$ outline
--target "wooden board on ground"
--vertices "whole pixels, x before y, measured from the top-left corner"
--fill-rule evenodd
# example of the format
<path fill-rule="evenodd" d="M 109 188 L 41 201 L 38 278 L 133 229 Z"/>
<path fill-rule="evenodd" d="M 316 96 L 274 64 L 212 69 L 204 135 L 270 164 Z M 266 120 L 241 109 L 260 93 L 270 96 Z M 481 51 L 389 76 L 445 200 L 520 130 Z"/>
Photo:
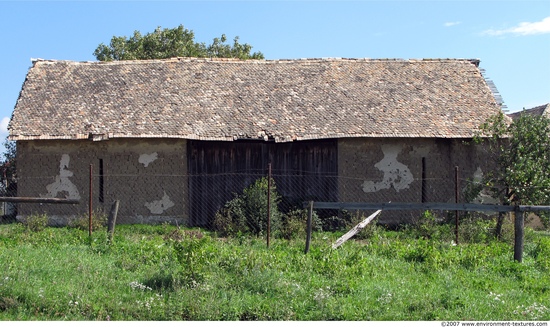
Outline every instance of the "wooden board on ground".
<path fill-rule="evenodd" d="M 334 243 L 333 242 L 332 248 L 335 249 L 337 248 L 345 242 L 363 229 L 383 210 L 378 210 L 372 214 L 362 221 L 341 237 Z"/>

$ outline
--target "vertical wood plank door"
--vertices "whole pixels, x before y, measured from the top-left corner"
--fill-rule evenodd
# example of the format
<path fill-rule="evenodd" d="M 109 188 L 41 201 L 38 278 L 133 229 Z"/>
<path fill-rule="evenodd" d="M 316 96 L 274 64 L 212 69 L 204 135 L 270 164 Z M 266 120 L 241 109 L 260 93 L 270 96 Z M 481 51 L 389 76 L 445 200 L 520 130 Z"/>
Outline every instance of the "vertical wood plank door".
<path fill-rule="evenodd" d="M 302 141 L 283 143 L 256 141 L 236 141 L 232 142 L 188 140 L 188 164 L 189 170 L 188 187 L 189 222 L 194 226 L 211 227 L 216 211 L 259 178 L 267 176 L 268 163 L 272 163 L 272 174 L 277 191 L 282 197 L 279 209 L 286 211 L 301 206 L 302 201 L 338 201 L 337 174 L 338 170 L 337 159 L 337 140 Z"/>

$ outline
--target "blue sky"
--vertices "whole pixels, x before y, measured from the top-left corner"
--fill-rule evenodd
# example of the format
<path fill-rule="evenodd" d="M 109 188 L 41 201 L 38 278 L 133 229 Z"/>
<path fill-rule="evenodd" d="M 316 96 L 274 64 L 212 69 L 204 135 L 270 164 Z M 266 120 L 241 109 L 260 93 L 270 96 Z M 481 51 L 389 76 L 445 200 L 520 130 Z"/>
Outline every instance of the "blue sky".
<path fill-rule="evenodd" d="M 481 60 L 480 68 L 487 70 L 485 75 L 494 82 L 510 112 L 533 107 L 550 102 L 550 1 L 273 1 L 33 1 L 0 1 L 0 106 L 0 137 L 3 142 L 7 133 L 6 126 L 33 58 L 84 61 L 94 61 L 93 50 L 102 42 L 108 44 L 112 36 L 130 36 L 136 29 L 144 34 L 158 27 L 171 28 L 181 25 L 195 32 L 196 41 L 208 43 L 225 33 L 230 40 L 239 35 L 240 42 L 252 44 L 254 51 L 261 51 L 267 59 L 319 58 L 328 57 L 357 58 L 476 58 Z"/>

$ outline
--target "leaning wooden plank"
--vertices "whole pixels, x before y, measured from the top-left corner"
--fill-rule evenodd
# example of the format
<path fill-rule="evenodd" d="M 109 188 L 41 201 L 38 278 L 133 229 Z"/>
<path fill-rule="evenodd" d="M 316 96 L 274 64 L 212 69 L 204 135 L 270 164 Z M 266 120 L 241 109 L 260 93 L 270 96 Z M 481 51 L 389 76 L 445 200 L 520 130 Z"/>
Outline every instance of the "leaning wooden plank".
<path fill-rule="evenodd" d="M 346 241 L 352 237 L 359 232 L 369 224 L 382 210 L 378 210 L 372 214 L 365 219 L 354 227 L 341 237 L 334 243 L 333 242 L 332 248 L 335 249 L 341 245 Z"/>

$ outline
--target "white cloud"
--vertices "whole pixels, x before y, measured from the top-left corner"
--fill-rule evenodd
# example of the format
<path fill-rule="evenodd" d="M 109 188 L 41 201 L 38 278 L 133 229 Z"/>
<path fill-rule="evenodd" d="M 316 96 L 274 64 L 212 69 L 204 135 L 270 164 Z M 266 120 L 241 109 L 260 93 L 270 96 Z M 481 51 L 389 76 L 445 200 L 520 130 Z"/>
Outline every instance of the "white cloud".
<path fill-rule="evenodd" d="M 0 134 L 8 134 L 8 130 L 7 129 L 10 119 L 9 117 L 4 117 L 0 122 Z"/>
<path fill-rule="evenodd" d="M 505 29 L 490 29 L 483 32 L 482 34 L 494 36 L 499 36 L 507 34 L 520 35 L 520 36 L 542 34 L 550 34 L 550 16 L 538 22 L 523 22 L 514 27 Z"/>
<path fill-rule="evenodd" d="M 446 27 L 449 27 L 461 24 L 461 22 L 459 21 L 455 21 L 457 22 L 448 22 L 444 23 L 445 28 Z"/>

